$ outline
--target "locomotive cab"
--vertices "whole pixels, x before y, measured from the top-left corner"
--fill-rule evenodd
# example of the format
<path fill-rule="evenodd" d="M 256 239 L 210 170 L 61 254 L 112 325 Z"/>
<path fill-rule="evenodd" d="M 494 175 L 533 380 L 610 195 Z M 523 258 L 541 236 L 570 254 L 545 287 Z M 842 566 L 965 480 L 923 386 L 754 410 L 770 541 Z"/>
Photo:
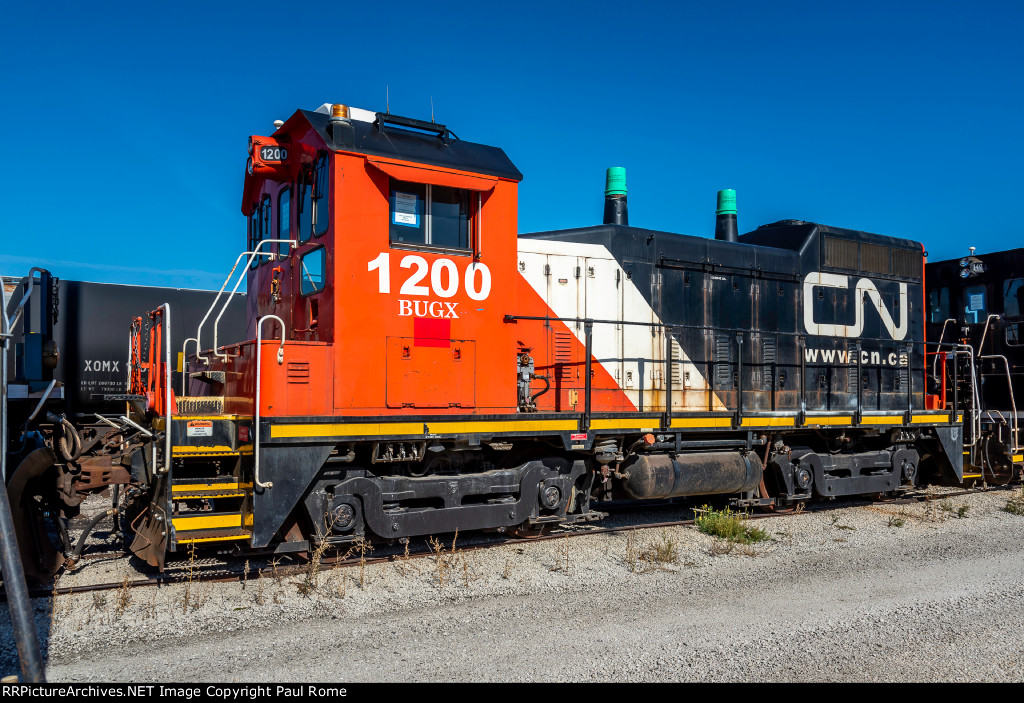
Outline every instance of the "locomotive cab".
<path fill-rule="evenodd" d="M 488 319 L 490 300 L 507 298 L 514 284 L 510 276 L 515 256 L 518 171 L 500 149 L 459 141 L 444 125 L 336 106 L 296 113 L 270 137 L 252 137 L 242 209 L 248 220 L 249 251 L 255 252 L 248 274 L 250 339 L 256 339 L 260 320 L 267 318 L 266 336 L 284 339 L 284 364 L 275 363 L 277 343 L 265 340 L 260 416 L 387 415 L 401 409 L 424 408 L 432 413 L 501 412 L 516 408 L 514 389 L 475 382 L 478 357 L 502 365 L 514 376 L 514 344 L 509 331 Z M 224 390 L 228 412 L 251 412 L 253 382 L 252 347 L 239 346 L 224 363 L 231 371 Z M 192 394 L 204 391 L 193 383 Z"/>
<path fill-rule="evenodd" d="M 964 477 L 989 481 L 1002 481 L 1020 473 L 1024 467 L 1024 445 L 1021 434 L 1020 400 L 1024 395 L 1024 342 L 1021 333 L 1024 322 L 1024 248 L 976 256 L 972 247 L 970 255 L 959 259 L 929 263 L 927 267 L 928 335 L 936 344 L 936 352 L 929 361 L 929 381 L 948 407 L 955 407 L 964 413 L 965 460 L 972 466 Z"/>

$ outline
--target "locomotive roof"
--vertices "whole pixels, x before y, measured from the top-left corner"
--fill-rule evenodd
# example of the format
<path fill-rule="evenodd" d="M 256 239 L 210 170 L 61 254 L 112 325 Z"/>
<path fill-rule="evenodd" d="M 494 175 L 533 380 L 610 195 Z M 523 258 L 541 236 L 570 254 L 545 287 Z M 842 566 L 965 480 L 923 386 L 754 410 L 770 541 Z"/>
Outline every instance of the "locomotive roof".
<path fill-rule="evenodd" d="M 802 221 L 788 220 L 761 226 L 751 232 L 740 235 L 738 242 L 729 245 L 742 244 L 801 252 L 812 241 L 812 237 L 820 233 L 839 236 L 849 239 L 920 250 L 920 243 L 910 240 Z M 641 238 L 657 237 L 669 240 L 673 238 L 694 238 L 717 242 L 714 238 L 710 237 L 611 224 L 603 224 L 586 227 L 519 234 L 520 238 L 553 239 L 601 238 L 610 242 L 613 237 L 625 235 Z"/>
<path fill-rule="evenodd" d="M 975 252 L 971 255 L 977 259 L 986 260 L 990 263 L 1006 260 L 1011 260 L 1015 263 L 1019 262 L 1024 254 L 1024 248 L 1015 248 L 1012 249 L 982 253 Z M 928 262 L 929 267 L 949 266 L 959 269 L 961 259 L 969 255 L 965 254 L 962 256 L 954 258 Z"/>
<path fill-rule="evenodd" d="M 436 135 L 391 126 L 379 127 L 374 124 L 356 119 L 351 120 L 354 135 L 353 144 L 337 144 L 328 129 L 329 116 L 323 113 L 299 109 L 296 114 L 302 116 L 313 128 L 330 148 L 335 150 L 398 159 L 498 177 L 521 182 L 523 176 L 501 148 L 460 140 L 456 138 L 443 139 Z"/>
<path fill-rule="evenodd" d="M 783 220 L 778 222 L 762 225 L 756 229 L 740 236 L 739 242 L 801 251 L 807 244 L 811 235 L 818 233 L 833 235 L 853 240 L 879 244 L 887 246 L 921 250 L 921 244 L 913 240 L 871 233 L 863 231 L 797 220 Z"/>

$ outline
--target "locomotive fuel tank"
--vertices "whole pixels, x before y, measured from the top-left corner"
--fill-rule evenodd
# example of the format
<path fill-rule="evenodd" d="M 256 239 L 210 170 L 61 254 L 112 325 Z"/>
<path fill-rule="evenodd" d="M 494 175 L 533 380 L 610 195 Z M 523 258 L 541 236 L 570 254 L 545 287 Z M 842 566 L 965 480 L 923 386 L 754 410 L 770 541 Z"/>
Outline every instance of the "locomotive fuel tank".
<path fill-rule="evenodd" d="M 622 488 L 628 496 L 634 499 L 652 499 L 743 492 L 754 490 L 761 482 L 763 471 L 761 461 L 755 453 L 749 452 L 744 455 L 737 452 L 707 452 L 672 456 L 665 454 L 635 455 L 626 461 L 621 471 L 629 476 L 622 482 Z"/>

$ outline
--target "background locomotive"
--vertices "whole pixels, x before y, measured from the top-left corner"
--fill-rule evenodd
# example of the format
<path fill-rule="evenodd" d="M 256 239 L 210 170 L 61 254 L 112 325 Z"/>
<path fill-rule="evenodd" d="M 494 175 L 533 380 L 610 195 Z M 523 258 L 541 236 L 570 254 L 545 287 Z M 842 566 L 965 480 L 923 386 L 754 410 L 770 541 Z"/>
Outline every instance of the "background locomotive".
<path fill-rule="evenodd" d="M 1024 250 L 1018 249 L 975 256 L 973 247 L 970 255 L 956 260 L 929 263 L 926 268 L 928 287 L 928 336 L 938 342 L 938 352 L 929 358 L 929 380 L 949 405 L 961 408 L 964 414 L 964 437 L 965 479 L 1001 482 L 1013 479 L 1020 470 L 1024 452 L 1021 444 L 1020 421 L 1016 400 L 1024 390 L 1024 344 L 1020 336 L 1024 315 Z"/>
<path fill-rule="evenodd" d="M 553 524 L 599 519 L 594 501 L 727 494 L 737 505 L 785 508 L 813 498 L 889 493 L 926 481 L 961 482 L 997 465 L 1008 479 L 1017 461 L 1016 420 L 1000 410 L 988 367 L 973 384 L 977 341 L 924 333 L 939 314 L 925 304 L 923 246 L 912 241 L 789 219 L 738 235 L 734 192 L 720 191 L 714 239 L 629 227 L 624 171 L 609 169 L 603 225 L 517 235 L 517 185 L 522 176 L 501 149 L 458 140 L 444 125 L 327 104 L 316 111 L 298 111 L 270 137 L 251 136 L 242 205 L 248 224 L 248 245 L 219 294 L 183 316 L 181 300 L 170 300 L 133 325 L 127 394 L 107 394 L 106 401 L 123 403 L 102 460 L 117 484 L 131 486 L 124 498 L 134 553 L 161 568 L 168 553 L 203 544 L 247 550 L 303 551 L 312 543 L 402 539 L 459 528 L 536 533 Z M 247 281 L 246 310 L 224 306 L 226 290 Z M 59 447 L 58 433 L 41 441 Z"/>
<path fill-rule="evenodd" d="M 169 301 L 182 324 L 195 329 L 215 296 L 207 291 L 60 280 L 43 269 L 34 269 L 27 278 L 3 277 L 5 311 L 15 324 L 5 360 L 7 373 L 5 426 L 7 475 L 24 568 L 37 581 L 53 572 L 76 548 L 70 544 L 65 519 L 76 516 L 85 497 L 114 486 L 113 505 L 118 505 L 118 487 L 131 483 L 128 468 L 122 464 L 127 439 L 141 432 L 119 419 L 126 414 L 125 394 L 129 368 L 129 349 L 124 326 L 142 311 Z M 225 324 L 227 337 L 239 339 L 245 335 L 245 317 L 234 316 Z M 244 294 L 233 295 L 238 312 L 245 310 Z M 180 359 L 171 375 L 180 382 Z"/>

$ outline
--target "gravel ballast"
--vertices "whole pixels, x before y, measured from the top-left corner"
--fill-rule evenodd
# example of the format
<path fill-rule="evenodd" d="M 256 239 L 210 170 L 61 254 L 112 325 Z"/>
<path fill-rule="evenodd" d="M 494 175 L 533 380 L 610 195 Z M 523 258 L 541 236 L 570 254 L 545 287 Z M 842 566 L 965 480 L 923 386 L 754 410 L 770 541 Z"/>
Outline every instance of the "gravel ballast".
<path fill-rule="evenodd" d="M 1002 511 L 1012 494 L 1002 491 L 951 498 L 946 503 L 861 505 L 759 521 L 772 539 L 753 545 L 731 545 L 685 526 L 498 547 L 431 558 L 221 584 L 197 583 L 34 599 L 50 681 L 886 681 L 1021 681 L 1024 677 L 1024 517 Z M 61 580 L 60 586 L 139 577 L 125 559 L 90 564 Z M 0 619 L 0 674 L 16 673 L 17 663 L 6 607 Z"/>

